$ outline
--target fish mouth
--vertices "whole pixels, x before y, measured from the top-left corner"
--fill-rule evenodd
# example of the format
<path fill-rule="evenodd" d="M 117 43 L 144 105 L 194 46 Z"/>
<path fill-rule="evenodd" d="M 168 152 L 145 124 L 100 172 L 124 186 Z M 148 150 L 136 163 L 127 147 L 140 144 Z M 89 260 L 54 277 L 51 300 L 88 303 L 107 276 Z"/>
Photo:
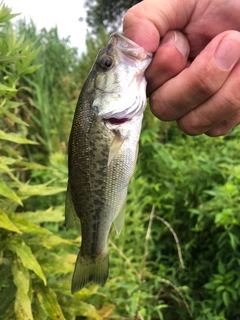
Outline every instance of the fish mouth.
<path fill-rule="evenodd" d="M 118 125 L 123 124 L 130 120 L 131 119 L 125 118 L 120 119 L 112 117 L 111 118 L 105 119 L 103 119 L 113 125 Z"/>
<path fill-rule="evenodd" d="M 110 39 L 110 43 L 111 43 L 116 46 L 116 48 L 122 52 L 125 55 L 133 59 L 139 60 L 143 61 L 146 60 L 146 65 L 148 65 L 150 60 L 152 59 L 153 54 L 149 52 L 147 52 L 141 47 L 137 44 L 129 39 L 125 37 L 121 34 L 117 32 L 111 35 Z"/>

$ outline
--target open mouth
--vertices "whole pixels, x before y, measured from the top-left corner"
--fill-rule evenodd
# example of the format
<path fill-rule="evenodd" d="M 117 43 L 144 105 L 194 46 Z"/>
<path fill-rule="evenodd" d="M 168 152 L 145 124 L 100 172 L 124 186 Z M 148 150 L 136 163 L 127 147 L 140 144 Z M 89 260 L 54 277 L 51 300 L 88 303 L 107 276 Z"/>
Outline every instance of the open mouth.
<path fill-rule="evenodd" d="M 105 120 L 114 125 L 116 125 L 122 124 L 128 121 L 130 119 L 126 118 L 121 119 L 115 118 L 110 118 Z"/>

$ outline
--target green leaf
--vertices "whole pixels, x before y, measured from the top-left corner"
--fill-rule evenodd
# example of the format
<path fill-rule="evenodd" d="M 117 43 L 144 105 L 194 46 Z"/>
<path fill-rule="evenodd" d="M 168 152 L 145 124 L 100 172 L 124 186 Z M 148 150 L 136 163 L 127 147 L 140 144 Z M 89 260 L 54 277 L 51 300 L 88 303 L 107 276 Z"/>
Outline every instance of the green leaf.
<path fill-rule="evenodd" d="M 82 316 L 92 320 L 101 320 L 103 319 L 99 314 L 97 310 L 93 305 L 82 301 L 74 298 L 70 300 L 65 304 L 64 308 L 69 314 L 73 314 L 77 316 Z"/>
<path fill-rule="evenodd" d="M 13 113 L 8 111 L 9 110 L 2 110 L 2 113 L 10 119 L 15 123 L 26 126 L 30 126 L 18 116 Z"/>
<path fill-rule="evenodd" d="M 45 272 L 46 270 L 48 274 L 54 275 L 67 274 L 74 272 L 73 271 L 74 265 L 76 261 L 76 255 L 70 254 L 63 254 L 59 255 L 54 255 L 49 258 L 49 256 L 41 260 L 41 264 L 44 268 Z"/>
<path fill-rule="evenodd" d="M 27 170 L 49 170 L 49 168 L 45 166 L 34 162 L 20 161 L 16 161 L 15 164 L 17 166 L 22 167 Z"/>
<path fill-rule="evenodd" d="M 25 57 L 20 55 L 10 56 L 4 56 L 0 55 L 0 63 L 7 63 L 22 59 L 23 58 Z"/>
<path fill-rule="evenodd" d="M 49 209 L 45 210 L 38 210 L 34 212 L 26 212 L 21 215 L 24 217 L 25 217 L 25 219 L 29 220 L 34 223 L 38 223 L 51 222 L 59 222 L 64 221 L 64 209 L 62 205 L 61 207 L 54 209 L 51 206 Z"/>
<path fill-rule="evenodd" d="M 49 318 L 42 308 L 41 307 L 38 300 L 36 299 L 34 299 L 33 309 L 34 311 L 34 320 L 49 320 Z"/>
<path fill-rule="evenodd" d="M 21 73 L 20 75 L 22 76 L 26 74 L 29 74 L 34 72 L 42 66 L 43 65 L 35 65 L 28 67 L 22 70 L 21 69 Z"/>
<path fill-rule="evenodd" d="M 0 211 L 0 228 L 1 228 L 14 232 L 21 234 L 21 232 L 13 223 L 9 218 L 7 214 L 1 210 Z"/>
<path fill-rule="evenodd" d="M 13 190 L 8 187 L 4 181 L 0 181 L 0 195 L 1 195 L 14 201 L 15 201 L 22 206 L 23 205 L 20 199 Z"/>
<path fill-rule="evenodd" d="M 210 283 L 206 283 L 204 286 L 204 288 L 211 290 L 214 290 L 216 288 L 216 284 L 213 282 L 208 282 Z"/>
<path fill-rule="evenodd" d="M 42 308 L 48 316 L 50 319 L 57 320 L 65 320 L 65 318 L 63 314 L 60 306 L 57 300 L 57 298 L 55 292 L 48 286 L 43 286 L 43 285 L 39 283 L 40 284 L 35 284 L 35 289 L 38 300 Z"/>
<path fill-rule="evenodd" d="M 73 244 L 72 240 L 65 239 L 55 235 L 49 234 L 51 235 L 38 234 L 38 236 L 34 238 L 33 243 L 33 245 L 36 241 L 46 248 L 49 249 L 51 249 L 57 246 L 66 244 L 67 245 L 71 245 Z M 31 243 L 31 240 L 28 240 L 28 244 Z M 77 243 L 81 242 L 79 241 L 81 240 L 77 239 Z"/>
<path fill-rule="evenodd" d="M 14 316 L 14 301 L 16 293 L 16 288 L 12 280 L 9 279 L 9 280 L 6 286 L 3 286 L 0 291 L 0 313 L 1 319 L 15 319 Z"/>
<path fill-rule="evenodd" d="M 10 109 L 17 108 L 23 105 L 23 102 L 11 101 L 6 101 L 4 105 L 5 110 L 6 109 Z"/>
<path fill-rule="evenodd" d="M 225 286 L 223 285 L 221 285 L 216 288 L 216 292 L 220 292 L 225 290 Z"/>
<path fill-rule="evenodd" d="M 13 280 L 17 288 L 17 290 L 15 302 L 15 308 L 16 318 L 20 320 L 30 319 L 31 320 L 33 319 L 32 311 L 31 306 L 31 300 L 29 294 L 30 289 L 31 291 L 30 284 L 30 277 L 29 272 L 26 268 L 25 269 L 21 263 L 15 261 L 12 266 L 13 278 Z"/>
<path fill-rule="evenodd" d="M 226 271 L 225 267 L 221 260 L 219 260 L 218 265 L 218 270 L 220 274 L 224 275 Z"/>
<path fill-rule="evenodd" d="M 0 83 L 0 92 L 8 92 L 17 93 L 18 90 L 14 88 L 9 87 Z"/>
<path fill-rule="evenodd" d="M 2 160 L 1 158 L 4 158 L 2 157 L 0 157 L 0 171 L 1 170 L 7 173 L 11 178 L 13 180 L 19 184 L 21 184 L 19 180 L 12 174 L 11 169 L 7 166 L 9 165 L 7 165 L 3 163 L 2 163 L 1 159 Z"/>
<path fill-rule="evenodd" d="M 0 140 L 5 140 L 21 144 L 39 144 L 33 141 L 20 136 L 18 134 L 12 133 L 5 133 L 4 131 L 0 130 Z"/>
<path fill-rule="evenodd" d="M 12 9 L 3 4 L 3 6 L 2 4 L 2 2 L 0 2 L 0 6 L 1 4 L 2 5 L 1 9 L 0 12 L 0 23 L 6 22 L 10 20 L 14 17 L 15 17 L 20 14 L 11 14 Z"/>
<path fill-rule="evenodd" d="M 22 262 L 23 266 L 33 271 L 37 276 L 43 280 L 44 284 L 46 284 L 46 279 L 44 275 L 41 267 L 32 253 L 31 248 L 28 246 L 22 241 L 23 242 L 17 241 L 11 241 L 9 248 L 10 250 L 16 252 L 17 256 L 18 255 Z"/>
<path fill-rule="evenodd" d="M 32 196 L 41 194 L 41 196 L 48 195 L 53 195 L 58 193 L 65 192 L 66 190 L 65 188 L 57 187 L 51 187 L 46 185 L 46 184 L 37 185 L 33 185 L 23 184 L 19 189 L 19 194 L 24 197 L 25 196 L 29 197 Z"/>
<path fill-rule="evenodd" d="M 16 214 L 12 213 L 10 216 L 15 225 L 18 227 L 21 232 L 28 233 L 32 233 L 36 234 L 39 233 L 50 234 L 52 233 L 48 230 L 44 228 L 42 228 L 24 218 L 23 214 Z"/>
<path fill-rule="evenodd" d="M 228 292 L 226 291 L 225 290 L 222 294 L 222 298 L 225 306 L 228 307 L 229 305 L 230 300 L 230 296 Z"/>
<path fill-rule="evenodd" d="M 237 251 L 237 247 L 239 244 L 239 238 L 234 235 L 233 233 L 229 232 L 228 233 L 230 240 L 231 245 L 234 251 Z"/>
<path fill-rule="evenodd" d="M 3 284 L 5 284 L 9 283 L 9 277 L 12 277 L 12 273 L 10 268 L 7 265 L 3 263 L 2 259 L 1 258 L 0 265 L 0 288 L 3 288 Z"/>

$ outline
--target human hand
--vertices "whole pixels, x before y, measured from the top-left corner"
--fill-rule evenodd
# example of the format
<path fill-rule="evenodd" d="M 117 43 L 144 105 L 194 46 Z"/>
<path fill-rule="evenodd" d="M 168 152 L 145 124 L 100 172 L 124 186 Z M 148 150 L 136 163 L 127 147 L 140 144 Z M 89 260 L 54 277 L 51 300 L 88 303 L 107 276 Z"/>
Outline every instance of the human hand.
<path fill-rule="evenodd" d="M 204 133 L 210 136 L 217 136 L 226 134 L 240 122 L 240 1 L 233 0 L 144 0 L 128 10 L 124 18 L 123 29 L 124 35 L 139 44 L 146 50 L 154 53 L 154 58 L 146 73 L 148 83 L 147 92 L 149 96 L 151 109 L 154 115 L 164 121 L 176 120 L 181 130 L 190 135 L 196 135 Z"/>

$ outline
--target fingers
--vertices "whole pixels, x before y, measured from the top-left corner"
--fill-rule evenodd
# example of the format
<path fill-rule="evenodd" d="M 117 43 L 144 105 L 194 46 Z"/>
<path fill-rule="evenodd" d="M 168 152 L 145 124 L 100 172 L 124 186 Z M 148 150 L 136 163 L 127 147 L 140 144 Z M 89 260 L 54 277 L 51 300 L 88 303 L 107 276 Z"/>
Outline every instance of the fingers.
<path fill-rule="evenodd" d="M 192 63 L 189 68 L 185 69 L 176 76 L 163 84 L 163 85 L 151 94 L 150 99 L 150 103 L 152 111 L 159 119 L 167 121 L 172 120 L 177 120 L 181 129 L 185 132 L 193 135 L 209 131 L 213 126 L 226 120 L 227 115 L 231 116 L 232 114 L 236 113 L 239 106 L 238 96 L 239 86 L 239 79 L 240 71 L 237 67 L 235 72 L 232 71 L 239 59 L 240 55 L 240 34 L 235 31 L 228 31 L 219 35 L 213 39 Z"/>
<path fill-rule="evenodd" d="M 232 71 L 227 79 L 219 91 L 214 95 L 187 114 L 178 120 L 178 124 L 181 130 L 190 135 L 195 135 L 205 133 L 210 136 L 216 136 L 223 135 L 227 133 L 240 122 L 240 64 L 238 63 Z"/>
<path fill-rule="evenodd" d="M 236 126 L 240 123 L 240 111 L 237 112 L 230 117 L 222 122 L 218 124 L 211 129 L 204 133 L 207 135 L 213 137 L 221 136 L 226 134 L 228 133 Z"/>
<path fill-rule="evenodd" d="M 146 72 L 146 78 L 148 82 L 147 91 L 148 96 L 165 82 L 175 76 L 180 72 L 186 67 L 188 57 L 190 49 L 187 39 L 181 32 L 177 31 L 168 31 L 161 41 L 161 43 L 154 55 L 153 61 L 149 67 Z"/>
<path fill-rule="evenodd" d="M 195 7 L 196 0 L 188 1 L 190 0 L 171 0 L 171 5 L 168 4 L 168 1 L 162 0 L 146 0 L 139 3 L 128 10 L 124 18 L 123 25 L 123 32 L 126 37 L 132 40 L 141 46 L 147 51 L 151 52 L 155 52 L 159 45 L 160 39 L 165 35 L 168 30 L 180 30 L 185 27 L 193 12 Z"/>
<path fill-rule="evenodd" d="M 123 27 L 124 35 L 137 43 L 146 50 L 155 53 L 153 60 L 146 72 L 146 77 L 148 82 L 147 93 L 150 97 L 150 105 L 153 113 L 160 119 L 166 121 L 177 120 L 179 127 L 185 132 L 191 135 L 196 135 L 202 133 L 212 136 L 224 135 L 240 122 L 240 104 L 239 89 L 240 68 L 238 64 L 240 57 L 240 33 L 231 29 L 239 30 L 236 26 L 237 16 L 228 6 L 212 6 L 211 2 L 182 0 L 171 0 L 171 4 L 164 0 L 144 0 L 129 10 L 125 16 Z M 216 19 L 212 22 L 208 18 L 216 15 L 220 17 L 229 17 L 225 19 Z M 188 41 L 183 40 L 184 36 L 179 31 L 175 32 L 167 30 L 183 30 L 187 37 Z M 193 60 L 191 64 L 186 68 L 186 62 L 189 55 Z M 191 48 L 189 53 L 189 42 Z M 225 32 L 222 30 L 231 30 Z"/>

